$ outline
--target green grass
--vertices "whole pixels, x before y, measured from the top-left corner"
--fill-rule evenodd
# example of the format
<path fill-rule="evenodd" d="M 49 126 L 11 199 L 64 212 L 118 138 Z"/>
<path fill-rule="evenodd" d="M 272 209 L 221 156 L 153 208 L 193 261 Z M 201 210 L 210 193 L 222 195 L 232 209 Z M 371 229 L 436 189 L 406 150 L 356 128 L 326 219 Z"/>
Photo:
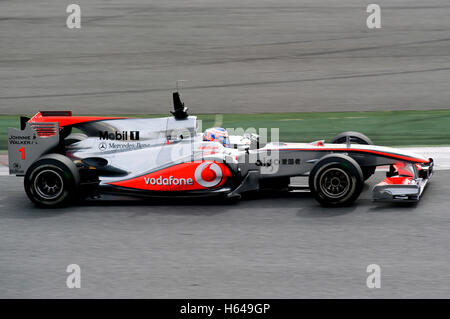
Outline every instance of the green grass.
<path fill-rule="evenodd" d="M 9 116 L 2 115 L 4 116 L 0 116 L 0 150 L 6 150 L 7 148 L 7 133 L 8 127 L 16 127 L 16 128 L 20 127 L 20 123 L 19 116 Z"/>
<path fill-rule="evenodd" d="M 450 110 L 432 110 L 428 111 L 399 111 L 377 112 L 361 112 L 289 113 L 251 114 L 224 114 L 221 122 L 220 117 L 210 114 L 200 114 L 196 116 L 203 121 L 203 130 L 216 124 L 226 128 L 279 128 L 280 134 L 280 141 L 295 142 L 308 142 L 321 139 L 329 140 L 335 135 L 344 131 L 359 131 L 370 137 L 375 144 L 390 146 L 411 146 L 450 145 Z M 5 150 L 7 146 L 7 127 L 19 127 L 19 116 L 0 116 L 0 150 Z M 132 117 L 155 117 L 167 115 L 128 115 Z"/>

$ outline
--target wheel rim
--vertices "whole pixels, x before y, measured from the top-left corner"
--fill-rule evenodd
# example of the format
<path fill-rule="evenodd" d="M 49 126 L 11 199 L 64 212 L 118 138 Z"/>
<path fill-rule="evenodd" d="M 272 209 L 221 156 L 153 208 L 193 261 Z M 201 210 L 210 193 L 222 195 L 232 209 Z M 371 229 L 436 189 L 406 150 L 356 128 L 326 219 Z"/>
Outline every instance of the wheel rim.
<path fill-rule="evenodd" d="M 339 168 L 329 168 L 322 174 L 320 178 L 319 185 L 321 190 L 327 197 L 334 198 L 339 198 L 346 194 L 351 187 L 351 183 L 349 175 L 343 170 Z"/>
<path fill-rule="evenodd" d="M 47 169 L 39 172 L 36 177 L 34 183 L 34 187 L 38 195 L 43 198 L 49 200 L 53 200 L 59 197 L 63 191 L 63 185 L 64 185 L 62 177 L 56 172 L 52 170 Z"/>

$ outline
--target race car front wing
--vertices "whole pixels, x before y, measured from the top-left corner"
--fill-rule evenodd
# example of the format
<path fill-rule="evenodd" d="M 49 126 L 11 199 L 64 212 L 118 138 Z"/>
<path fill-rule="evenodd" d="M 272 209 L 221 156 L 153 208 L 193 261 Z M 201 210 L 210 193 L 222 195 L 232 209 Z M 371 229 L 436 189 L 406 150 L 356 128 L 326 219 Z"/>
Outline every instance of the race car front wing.
<path fill-rule="evenodd" d="M 391 166 L 386 178 L 381 182 L 374 186 L 373 191 L 373 201 L 415 202 L 419 201 L 422 194 L 425 188 L 433 174 L 434 161 L 431 158 L 428 164 L 410 164 L 406 165 L 402 163 Z"/>

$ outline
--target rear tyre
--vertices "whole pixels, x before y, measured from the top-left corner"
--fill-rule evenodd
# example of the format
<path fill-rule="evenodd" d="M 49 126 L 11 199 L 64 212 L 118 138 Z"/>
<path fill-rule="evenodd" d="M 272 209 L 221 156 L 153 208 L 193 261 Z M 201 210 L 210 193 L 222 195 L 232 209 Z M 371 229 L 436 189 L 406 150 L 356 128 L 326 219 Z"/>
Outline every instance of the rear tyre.
<path fill-rule="evenodd" d="M 349 131 L 338 134 L 331 141 L 332 144 L 344 144 L 347 142 L 347 138 L 348 136 L 351 144 L 373 145 L 373 143 L 370 138 L 363 134 L 359 132 Z M 375 173 L 376 167 L 377 166 L 363 166 L 365 167 L 361 167 L 362 172 L 364 181 L 365 181 L 369 178 Z"/>
<path fill-rule="evenodd" d="M 363 178 L 363 174 L 360 167 L 356 161 L 347 155 L 339 154 L 329 154 L 318 161 L 311 171 L 309 177 L 309 187 L 316 200 L 323 206 L 344 206 L 352 204 L 358 197 L 362 190 L 364 182 Z"/>
<path fill-rule="evenodd" d="M 41 207 L 59 207 L 68 205 L 75 199 L 77 189 L 79 182 L 79 177 L 77 169 L 71 160 L 64 156 L 59 154 L 50 154 L 42 157 L 31 165 L 26 173 L 24 181 L 24 187 L 27 195 L 32 202 Z"/>

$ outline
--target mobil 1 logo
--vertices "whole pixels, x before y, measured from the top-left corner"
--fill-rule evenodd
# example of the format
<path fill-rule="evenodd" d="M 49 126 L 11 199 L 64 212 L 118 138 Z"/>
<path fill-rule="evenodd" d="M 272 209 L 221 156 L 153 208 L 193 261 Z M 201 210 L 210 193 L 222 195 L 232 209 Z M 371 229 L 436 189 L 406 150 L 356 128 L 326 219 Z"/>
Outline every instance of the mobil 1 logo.
<path fill-rule="evenodd" d="M 119 140 L 117 141 L 124 140 L 139 140 L 139 131 L 119 131 L 111 132 L 105 131 L 101 131 L 100 130 L 99 135 L 100 140 Z"/>

